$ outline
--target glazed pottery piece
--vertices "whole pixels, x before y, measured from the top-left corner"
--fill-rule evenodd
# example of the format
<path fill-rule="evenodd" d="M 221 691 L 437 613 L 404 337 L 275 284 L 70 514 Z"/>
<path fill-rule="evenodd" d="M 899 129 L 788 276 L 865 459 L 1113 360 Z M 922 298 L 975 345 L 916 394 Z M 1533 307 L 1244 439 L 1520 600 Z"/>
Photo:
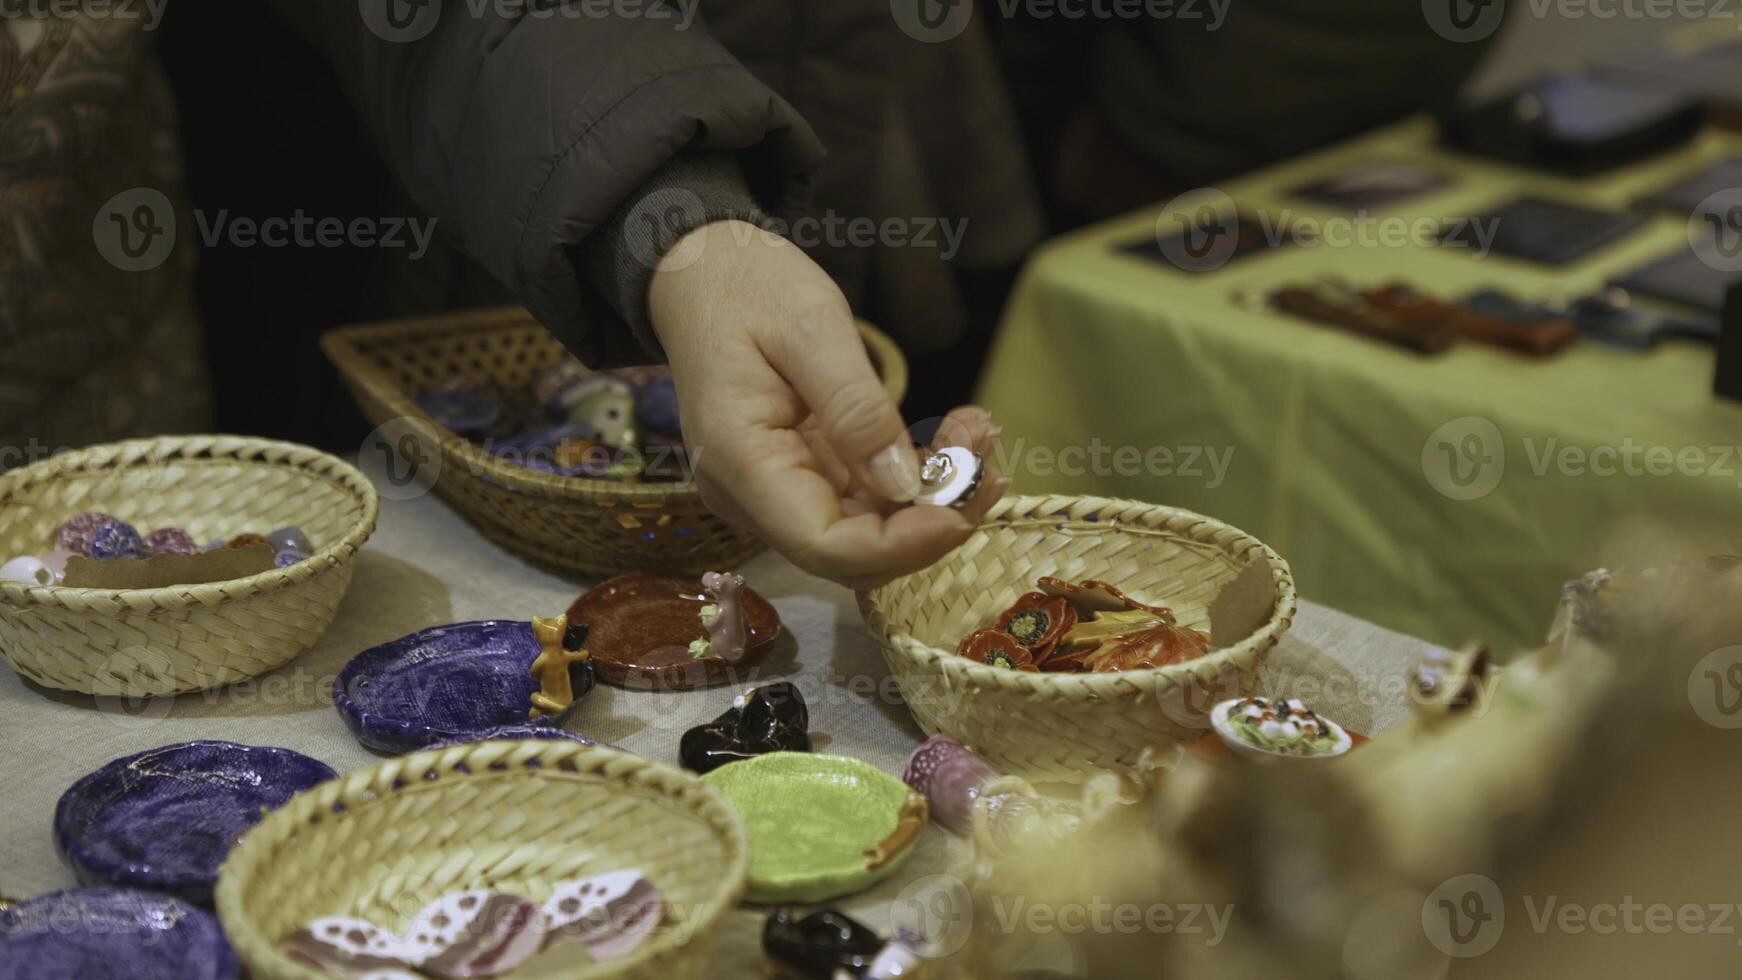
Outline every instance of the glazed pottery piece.
<path fill-rule="evenodd" d="M 674 378 L 667 376 L 653 378 L 640 388 L 637 397 L 637 418 L 645 428 L 677 435 L 681 434 L 681 425 Z"/>
<path fill-rule="evenodd" d="M 545 940 L 544 923 L 539 905 L 519 896 L 476 890 L 445 895 L 423 908 L 401 937 L 399 951 L 405 962 L 427 975 L 445 978 L 484 977 L 507 973 L 538 952 Z"/>
<path fill-rule="evenodd" d="M 361 743 L 378 751 L 399 755 L 439 743 L 472 738 L 506 725 L 559 727 L 571 711 L 558 718 L 527 718 L 538 683 L 529 670 L 541 651 L 530 622 L 479 621 L 427 629 L 359 653 L 341 672 L 334 686 L 335 706 Z"/>
<path fill-rule="evenodd" d="M 1224 700 L 1212 709 L 1210 716 L 1213 731 L 1230 751 L 1241 757 L 1262 760 L 1287 759 L 1316 760 L 1332 758 L 1347 753 L 1354 745 L 1351 735 L 1337 723 L 1319 716 L 1297 700 L 1282 701 L 1259 697 Z M 1250 736 L 1248 729 L 1261 734 Z"/>
<path fill-rule="evenodd" d="M 553 618 L 535 618 L 532 622 L 533 632 L 540 646 L 540 653 L 529 669 L 538 683 L 538 689 L 532 694 L 528 718 L 558 717 L 567 712 L 578 698 L 590 692 L 595 682 L 594 669 L 587 649 L 588 627 L 583 623 L 572 623 L 565 616 Z"/>
<path fill-rule="evenodd" d="M 601 746 L 614 749 L 619 748 L 555 726 L 522 723 L 500 726 L 453 739 L 439 742 L 427 747 L 433 749 L 472 744 L 480 741 L 499 740 L 556 740 L 571 741 L 590 746 Z"/>
<path fill-rule="evenodd" d="M 125 522 L 114 521 L 100 527 L 90 536 L 89 557 L 97 559 L 136 558 L 145 556 L 144 543 L 137 530 Z"/>
<path fill-rule="evenodd" d="M 752 850 L 748 900 L 765 903 L 817 903 L 866 890 L 893 872 L 910 852 L 928 817 L 925 799 L 907 785 L 860 759 L 779 751 L 725 766 L 701 777 L 723 793 L 736 808 L 748 831 Z"/>
<path fill-rule="evenodd" d="M 972 806 L 984 788 L 999 776 L 993 769 L 959 742 L 941 733 L 924 742 L 910 757 L 903 778 L 906 783 L 927 799 L 934 821 L 958 835 L 968 835 L 972 829 Z"/>
<path fill-rule="evenodd" d="M 210 905 L 218 869 L 232 844 L 263 817 L 265 811 L 278 807 L 298 793 L 335 777 L 335 771 L 321 762 L 287 749 L 240 745 L 222 741 L 196 741 L 166 746 L 118 759 L 79 780 L 61 796 L 54 815 L 56 845 L 81 882 L 147 888 L 175 895 L 197 904 Z"/>
<path fill-rule="evenodd" d="M 576 939 L 582 942 L 594 960 L 609 960 L 633 951 L 652 933 L 664 916 L 665 906 L 661 893 L 639 871 L 627 870 L 559 884 L 546 901 L 541 912 L 544 929 L 550 941 Z"/>
<path fill-rule="evenodd" d="M 795 911 L 782 908 L 770 914 L 765 923 L 762 940 L 764 953 L 772 961 L 802 980 L 833 980 L 843 974 L 850 977 L 862 977 L 885 944 L 883 939 L 871 929 L 837 910 L 825 909 L 801 918 Z"/>
<path fill-rule="evenodd" d="M 0 580 L 10 581 L 32 586 L 47 586 L 56 584 L 57 578 L 55 571 L 41 559 L 26 556 L 13 559 L 0 566 Z"/>
<path fill-rule="evenodd" d="M 496 422 L 501 412 L 501 403 L 489 388 L 482 386 L 457 385 L 455 386 L 425 390 L 416 396 L 416 403 L 435 422 L 457 433 L 465 434 L 484 430 Z"/>
<path fill-rule="evenodd" d="M 98 529 L 108 524 L 115 523 L 117 519 L 103 512 L 90 511 L 79 514 L 67 520 L 57 529 L 54 539 L 55 546 L 74 554 L 89 556 L 92 539 Z"/>
<path fill-rule="evenodd" d="M 303 530 L 294 526 L 285 526 L 269 532 L 266 536 L 277 552 L 296 552 L 306 555 L 312 554 L 313 550 L 310 540 Z"/>
<path fill-rule="evenodd" d="M 235 980 L 240 974 L 240 963 L 229 946 L 214 915 L 175 897 L 132 889 L 85 888 L 46 895 L 0 911 L 0 980 Z"/>
<path fill-rule="evenodd" d="M 685 768 L 705 774 L 731 762 L 779 751 L 810 752 L 812 744 L 808 734 L 808 711 L 800 690 L 790 682 L 781 682 L 752 690 L 739 698 L 729 710 L 710 723 L 687 731 L 680 742 L 680 759 Z"/>
<path fill-rule="evenodd" d="M 781 629 L 778 613 L 760 594 L 747 587 L 741 593 L 746 651 L 735 664 L 717 656 L 692 657 L 690 646 L 697 639 L 708 639 L 700 611 L 714 601 L 698 578 L 669 577 L 637 572 L 612 578 L 581 595 L 568 610 L 569 622 L 588 624 L 591 632 L 588 644 L 599 679 L 613 685 L 637 689 L 685 690 L 741 680 L 746 669 L 762 659 Z"/>
<path fill-rule="evenodd" d="M 968 449 L 957 447 L 949 447 L 930 454 L 922 463 L 922 490 L 913 503 L 924 505 L 959 507 L 967 505 L 983 481 L 985 465 L 982 457 Z"/>
<path fill-rule="evenodd" d="M 187 532 L 179 528 L 170 527 L 157 529 L 144 538 L 143 545 L 145 553 L 152 556 L 163 554 L 192 555 L 198 553 L 200 547 Z"/>
<path fill-rule="evenodd" d="M 570 385 L 556 395 L 554 410 L 568 423 L 586 428 L 588 437 L 613 449 L 639 445 L 639 437 L 636 427 L 636 407 L 634 386 L 622 379 L 610 376 L 596 376 Z"/>

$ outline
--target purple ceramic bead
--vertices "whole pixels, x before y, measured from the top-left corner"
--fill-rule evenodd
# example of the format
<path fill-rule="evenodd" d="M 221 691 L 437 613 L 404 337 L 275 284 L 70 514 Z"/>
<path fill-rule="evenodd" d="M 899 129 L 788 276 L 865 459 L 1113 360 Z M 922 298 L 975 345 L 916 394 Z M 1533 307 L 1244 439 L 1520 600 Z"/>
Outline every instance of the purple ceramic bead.
<path fill-rule="evenodd" d="M 225 939 L 216 916 L 177 898 L 133 889 L 87 888 L 44 895 L 0 912 L 0 980 L 235 980 L 240 974 L 240 963 Z"/>
<path fill-rule="evenodd" d="M 90 556 L 91 539 L 98 529 L 107 524 L 114 523 L 117 518 L 102 512 L 90 511 L 75 516 L 66 521 L 57 529 L 54 540 L 56 547 L 78 555 Z"/>
<path fill-rule="evenodd" d="M 654 378 L 637 393 L 637 417 L 644 427 L 672 434 L 679 434 L 681 430 L 675 383 L 671 377 Z"/>
<path fill-rule="evenodd" d="M 416 402 L 435 422 L 457 433 L 471 433 L 483 430 L 494 424 L 501 415 L 501 403 L 491 390 L 481 387 L 453 387 L 426 390 L 417 395 Z"/>
<path fill-rule="evenodd" d="M 282 569 L 306 560 L 307 555 L 294 551 L 283 551 L 275 554 L 274 563 L 276 568 Z"/>
<path fill-rule="evenodd" d="M 972 805 L 986 784 L 999 776 L 994 770 L 960 743 L 945 735 L 936 735 L 921 745 L 911 756 L 903 776 L 906 783 L 927 798 L 935 821 L 955 833 L 968 834 L 972 827 Z"/>
<path fill-rule="evenodd" d="M 90 540 L 88 556 L 97 559 L 140 558 L 145 556 L 144 543 L 135 529 L 123 521 L 113 521 L 98 528 Z"/>
<path fill-rule="evenodd" d="M 173 554 L 180 555 L 192 555 L 198 553 L 199 547 L 187 532 L 179 528 L 170 527 L 155 530 L 143 540 L 144 551 L 149 555 Z"/>

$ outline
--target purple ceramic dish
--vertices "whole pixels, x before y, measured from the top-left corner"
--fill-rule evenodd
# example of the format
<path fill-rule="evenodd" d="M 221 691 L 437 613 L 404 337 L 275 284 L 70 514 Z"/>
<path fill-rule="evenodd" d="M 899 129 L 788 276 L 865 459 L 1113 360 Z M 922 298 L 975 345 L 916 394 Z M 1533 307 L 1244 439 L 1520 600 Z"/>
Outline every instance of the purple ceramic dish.
<path fill-rule="evenodd" d="M 529 670 L 541 651 L 529 621 L 479 621 L 427 629 L 361 652 L 342 669 L 334 685 L 334 705 L 362 744 L 381 753 L 401 754 L 445 742 L 476 740 L 482 733 L 508 726 L 560 729 L 573 708 L 560 717 L 528 719 L 532 695 L 539 685 Z"/>
<path fill-rule="evenodd" d="M 427 748 L 438 749 L 490 740 L 566 740 L 590 746 L 609 748 L 623 751 L 618 746 L 600 742 L 589 737 L 560 728 L 522 723 L 513 725 L 506 725 L 457 738 L 433 744 Z"/>
<path fill-rule="evenodd" d="M 0 980 L 233 980 L 240 975 L 240 963 L 224 937 L 217 919 L 210 913 L 174 897 L 129 889 L 87 888 L 44 895 L 0 912 Z"/>
<path fill-rule="evenodd" d="M 146 888 L 179 896 L 200 905 L 210 905 L 219 867 L 233 843 L 268 811 L 284 804 L 294 795 L 337 776 L 332 767 L 287 749 L 248 746 L 220 741 L 197 741 L 167 746 L 115 760 L 76 782 L 59 800 L 53 821 L 57 847 L 82 883 Z"/>

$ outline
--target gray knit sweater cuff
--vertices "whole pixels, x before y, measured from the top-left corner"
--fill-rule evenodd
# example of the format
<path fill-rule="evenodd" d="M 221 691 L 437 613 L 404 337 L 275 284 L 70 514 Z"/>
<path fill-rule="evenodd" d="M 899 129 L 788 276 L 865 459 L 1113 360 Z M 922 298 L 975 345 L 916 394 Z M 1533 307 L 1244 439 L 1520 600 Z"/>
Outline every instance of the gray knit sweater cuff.
<path fill-rule="evenodd" d="M 766 227 L 768 220 L 751 194 L 738 160 L 732 153 L 691 150 L 673 158 L 618 207 L 609 220 L 595 229 L 583 246 L 580 264 L 584 278 L 625 322 L 646 352 L 660 362 L 666 356 L 653 330 L 648 311 L 648 289 L 657 264 L 684 235 L 707 224 L 724 220 L 739 220 Z"/>

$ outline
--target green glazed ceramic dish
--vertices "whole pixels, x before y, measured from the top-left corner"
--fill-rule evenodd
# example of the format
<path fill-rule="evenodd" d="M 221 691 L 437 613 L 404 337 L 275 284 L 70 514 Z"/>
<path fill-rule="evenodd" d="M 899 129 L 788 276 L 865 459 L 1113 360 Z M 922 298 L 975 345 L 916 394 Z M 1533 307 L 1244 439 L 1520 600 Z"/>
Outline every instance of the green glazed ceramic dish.
<path fill-rule="evenodd" d="M 894 871 L 907 856 L 928 818 L 926 801 L 900 780 L 859 759 L 807 753 L 777 752 L 729 764 L 701 777 L 729 798 L 745 823 L 752 846 L 748 900 L 759 903 L 817 903 L 866 890 Z"/>

